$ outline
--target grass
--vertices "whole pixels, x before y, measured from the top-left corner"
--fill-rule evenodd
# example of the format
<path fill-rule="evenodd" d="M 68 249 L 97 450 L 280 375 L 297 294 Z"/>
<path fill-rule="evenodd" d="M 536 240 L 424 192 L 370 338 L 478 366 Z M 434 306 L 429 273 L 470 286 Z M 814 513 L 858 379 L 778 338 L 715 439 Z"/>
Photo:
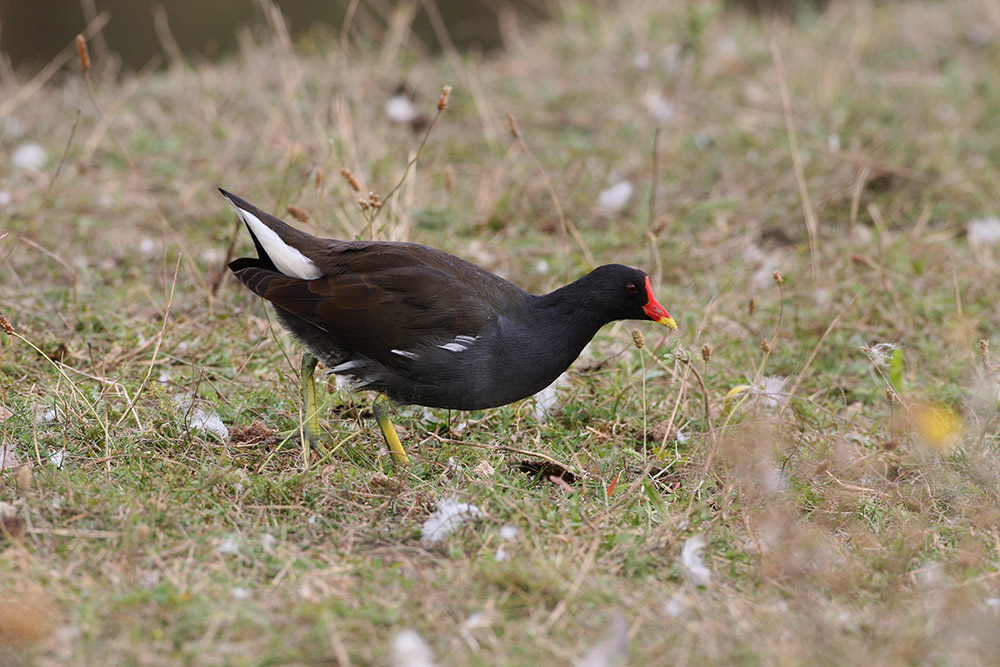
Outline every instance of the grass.
<path fill-rule="evenodd" d="M 0 124 L 4 153 L 36 141 L 50 157 L 40 170 L 6 167 L 0 177 L 0 311 L 12 328 L 0 336 L 0 438 L 9 458 L 0 477 L 3 523 L 0 637 L 5 664 L 399 664 L 392 647 L 403 629 L 415 629 L 442 664 L 567 664 L 627 634 L 627 659 L 636 664 L 991 664 L 996 657 L 999 468 L 997 407 L 998 251 L 965 236 L 970 221 L 997 215 L 1000 4 L 975 2 L 842 3 L 792 24 L 753 19 L 710 2 L 629 4 L 628 11 L 573 1 L 506 54 L 431 56 L 367 23 L 347 42 L 310 38 L 296 51 L 273 22 L 230 60 L 131 75 L 96 61 L 85 79 L 77 64 L 33 90 L 25 73 L 0 72 L 13 95 Z M 323 391 L 322 425 L 335 452 L 327 461 L 305 460 L 298 439 L 298 350 L 259 301 L 221 271 L 228 246 L 250 252 L 219 185 L 282 215 L 290 204 L 309 215 L 302 227 L 325 236 L 408 239 L 451 250 L 540 293 L 588 270 L 587 256 L 644 267 L 682 332 L 627 322 L 605 328 L 558 392 L 561 410 L 540 422 L 532 400 L 471 415 L 400 408 L 396 418 L 414 465 L 393 471 L 372 420 L 368 398 Z M 410 81 L 429 116 L 444 84 L 454 92 L 411 169 L 421 136 L 384 118 L 383 103 L 400 80 Z M 421 528 L 440 500 L 474 503 L 484 514 L 435 545 L 421 541 Z M 636 187 L 628 207 L 615 214 L 596 211 L 597 192 L 622 179 Z M 683 546 L 699 535 L 711 579 L 697 587 L 681 559 Z M 861 350 L 877 343 L 898 343 L 902 357 L 881 367 Z M 191 426 L 195 410 L 218 413 L 228 438 Z M 374 221 L 356 203 L 371 190 L 384 206 Z M 339 174 L 345 166 L 358 178 L 360 195 Z"/>

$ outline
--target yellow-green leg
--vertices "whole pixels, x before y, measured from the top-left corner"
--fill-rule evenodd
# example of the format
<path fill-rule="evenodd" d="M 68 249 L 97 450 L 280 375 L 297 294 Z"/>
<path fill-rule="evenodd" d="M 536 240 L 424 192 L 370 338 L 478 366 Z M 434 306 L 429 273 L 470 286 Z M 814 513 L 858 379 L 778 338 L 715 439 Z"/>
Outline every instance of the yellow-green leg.
<path fill-rule="evenodd" d="M 303 404 L 303 432 L 308 445 L 321 456 L 325 454 L 325 449 L 320 442 L 320 429 L 318 417 L 318 403 L 314 372 L 318 362 L 316 358 L 308 352 L 304 352 L 301 361 L 301 389 Z"/>
<path fill-rule="evenodd" d="M 409 459 L 404 450 L 391 422 L 389 414 L 391 406 L 390 399 L 384 394 L 379 394 L 374 401 L 373 408 L 376 420 L 391 454 L 394 463 L 404 466 L 409 465 Z"/>

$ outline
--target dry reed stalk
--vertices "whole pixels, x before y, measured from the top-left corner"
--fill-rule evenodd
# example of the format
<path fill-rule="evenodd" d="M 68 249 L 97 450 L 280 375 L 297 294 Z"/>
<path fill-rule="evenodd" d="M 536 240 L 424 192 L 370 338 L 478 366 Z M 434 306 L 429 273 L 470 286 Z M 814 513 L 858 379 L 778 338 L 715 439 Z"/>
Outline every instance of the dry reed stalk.
<path fill-rule="evenodd" d="M 651 152 L 652 169 L 649 200 L 648 207 L 647 230 L 646 236 L 650 243 L 650 260 L 655 268 L 653 274 L 654 278 L 653 283 L 659 285 L 662 281 L 663 276 L 662 265 L 658 250 L 658 229 L 655 224 L 656 200 L 656 193 L 659 176 L 659 140 L 661 128 L 655 127 Z"/>
<path fill-rule="evenodd" d="M 568 238 L 568 233 L 572 235 L 577 246 L 583 255 L 588 266 L 591 270 L 597 266 L 594 256 L 574 223 L 566 218 L 562 205 L 554 186 L 546 170 L 525 140 L 512 114 L 508 113 L 507 117 L 511 134 L 519 146 L 530 159 L 542 178 L 555 209 L 559 225 L 564 255 L 568 259 L 570 254 Z M 567 274 L 571 266 L 567 265 Z"/>
<path fill-rule="evenodd" d="M 99 126 L 104 125 L 114 141 L 130 170 L 136 178 L 149 202 L 156 217 L 164 231 L 181 250 L 181 255 L 192 277 L 210 299 L 214 298 L 215 291 L 205 279 L 203 274 L 193 259 L 193 253 L 189 251 L 183 236 L 174 227 L 166 216 L 152 192 L 152 188 L 128 150 L 111 127 L 112 116 L 107 114 L 98 100 L 97 95 L 89 70 L 84 70 L 83 75 L 90 100 L 100 120 Z M 138 89 L 139 85 L 145 78 L 141 72 L 136 80 L 138 83 L 133 82 L 134 89 Z M 145 77 L 152 73 L 155 63 L 151 62 L 147 67 Z M 119 96 L 119 103 L 123 102 L 123 96 Z"/>
<path fill-rule="evenodd" d="M 446 108 L 453 88 L 449 84 L 443 87 L 436 106 L 436 112 L 428 124 L 417 148 L 409 159 L 399 180 L 384 198 L 380 198 L 376 193 L 370 191 L 367 200 L 359 199 L 358 203 L 368 219 L 368 230 L 370 235 L 374 233 L 374 224 L 385 204 L 391 201 L 404 184 L 415 165 L 426 144 L 431 133 L 441 115 Z"/>
<path fill-rule="evenodd" d="M 157 3 L 151 6 L 151 11 L 153 15 L 154 25 L 154 31 L 171 67 L 186 67 L 187 63 L 182 50 L 172 32 L 169 25 L 169 18 L 166 11 L 162 5 Z"/>
<path fill-rule="evenodd" d="M 18 88 L 16 92 L 5 99 L 0 105 L 0 118 L 6 117 L 41 90 L 50 79 L 68 62 L 74 53 L 78 53 L 75 39 L 72 43 L 68 44 L 31 79 L 24 85 Z M 108 12 L 103 12 L 90 22 L 81 34 L 85 39 L 97 34 L 106 25 L 110 18 Z"/>
<path fill-rule="evenodd" d="M 56 170 L 46 186 L 41 202 L 28 221 L 25 227 L 25 232 L 30 232 L 34 227 L 36 221 L 41 211 L 45 209 L 51 195 L 52 190 L 67 161 L 69 151 L 77 130 L 81 113 L 79 108 L 76 113 L 70 134 Z M 78 273 L 75 267 L 58 257 L 58 262 L 68 269 L 73 278 L 74 291 L 75 293 Z M 81 65 L 87 57 L 87 69 L 89 69 L 89 59 L 84 41 L 84 48 L 80 51 Z M 26 234 L 22 233 L 21 240 L 31 243 L 31 239 L 23 238 Z M 78 35 L 78 40 L 82 39 Z"/>
<path fill-rule="evenodd" d="M 776 42 L 771 41 L 771 50 L 777 76 L 779 91 L 785 123 L 801 205 L 805 219 L 810 248 L 811 274 L 814 281 L 819 278 L 818 233 L 818 220 L 810 198 L 806 182 L 797 133 L 786 82 L 786 77 L 779 47 Z"/>
<path fill-rule="evenodd" d="M 859 295 L 855 295 L 846 307 L 842 308 L 828 326 L 813 349 L 811 353 L 797 375 L 791 387 L 787 393 L 790 398 L 794 396 L 799 388 L 808 370 L 829 334 L 834 330 L 844 316 L 853 306 L 859 298 Z"/>
<path fill-rule="evenodd" d="M 484 133 L 489 143 L 494 144 L 499 141 L 499 135 L 493 123 L 493 114 L 478 83 L 478 79 L 470 74 L 464 64 L 465 60 L 453 43 L 444 21 L 436 4 L 433 0 L 422 0 L 422 5 L 430 21 L 432 28 L 447 59 L 458 77 L 465 90 L 469 91 L 476 109 Z"/>

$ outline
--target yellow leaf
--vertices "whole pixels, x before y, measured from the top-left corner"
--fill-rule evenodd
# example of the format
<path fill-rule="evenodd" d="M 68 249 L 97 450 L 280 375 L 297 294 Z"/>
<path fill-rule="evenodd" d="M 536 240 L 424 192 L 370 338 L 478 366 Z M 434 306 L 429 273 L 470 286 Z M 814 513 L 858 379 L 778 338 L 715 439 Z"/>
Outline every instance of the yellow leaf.
<path fill-rule="evenodd" d="M 941 453 L 949 451 L 958 445 L 964 430 L 964 425 L 960 417 L 953 409 L 941 403 L 929 404 L 920 403 L 910 406 L 910 416 L 917 435 L 922 443 L 934 450 Z"/>

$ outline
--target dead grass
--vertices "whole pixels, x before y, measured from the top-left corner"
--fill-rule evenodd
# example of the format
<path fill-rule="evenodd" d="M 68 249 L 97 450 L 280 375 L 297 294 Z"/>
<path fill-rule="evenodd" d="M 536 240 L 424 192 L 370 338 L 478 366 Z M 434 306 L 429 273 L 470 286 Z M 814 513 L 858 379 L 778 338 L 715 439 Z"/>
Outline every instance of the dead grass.
<path fill-rule="evenodd" d="M 403 37 L 413 6 L 404 5 L 385 44 L 352 33 L 338 44 L 293 48 L 276 20 L 228 62 L 119 76 L 93 61 L 90 87 L 73 66 L 45 82 L 5 71 L 0 141 L 9 164 L 0 181 L 0 309 L 14 333 L 0 333 L 0 439 L 7 468 L 0 476 L 3 571 L 0 658 L 13 664 L 364 664 L 393 662 L 393 638 L 415 628 L 442 664 L 572 664 L 605 639 L 614 646 L 625 618 L 629 660 L 638 664 L 992 664 L 997 654 L 1000 463 L 998 456 L 997 369 L 978 341 L 995 341 L 1000 318 L 997 247 L 972 236 L 969 223 L 998 213 L 1000 3 L 841 3 L 792 25 L 723 12 L 717 3 L 630 3 L 627 9 L 568 3 L 558 18 L 507 55 L 425 57 Z M 325 236 L 375 235 L 423 242 L 458 253 L 535 291 L 550 290 L 594 260 L 659 268 L 657 294 L 682 325 L 679 339 L 645 327 L 642 351 L 631 342 L 632 324 L 608 327 L 559 391 L 560 412 L 540 422 L 531 401 L 474 415 L 401 409 L 399 421 L 415 465 L 391 471 L 365 400 L 324 393 L 323 426 L 336 453 L 306 467 L 296 438 L 298 350 L 261 305 L 221 271 L 228 246 L 246 250 L 217 186 L 234 191 Z M 410 170 L 421 137 L 385 119 L 383 103 L 405 78 L 430 116 L 443 85 L 455 86 L 447 107 Z M 421 542 L 421 526 L 444 497 L 478 505 L 484 515 L 435 545 Z M 680 557 L 687 539 L 702 535 L 710 582 L 697 587 Z M 625 179 L 636 189 L 623 211 L 597 211 L 598 192 Z M 49 155 L 41 169 L 14 168 L 13 154 L 32 141 Z M 871 360 L 860 348 L 884 341 L 902 345 L 902 357 Z M 218 413 L 229 437 L 194 427 L 196 410 Z M 365 218 L 356 201 L 373 191 L 384 205 L 376 218 Z M 339 174 L 348 168 L 361 193 Z"/>

